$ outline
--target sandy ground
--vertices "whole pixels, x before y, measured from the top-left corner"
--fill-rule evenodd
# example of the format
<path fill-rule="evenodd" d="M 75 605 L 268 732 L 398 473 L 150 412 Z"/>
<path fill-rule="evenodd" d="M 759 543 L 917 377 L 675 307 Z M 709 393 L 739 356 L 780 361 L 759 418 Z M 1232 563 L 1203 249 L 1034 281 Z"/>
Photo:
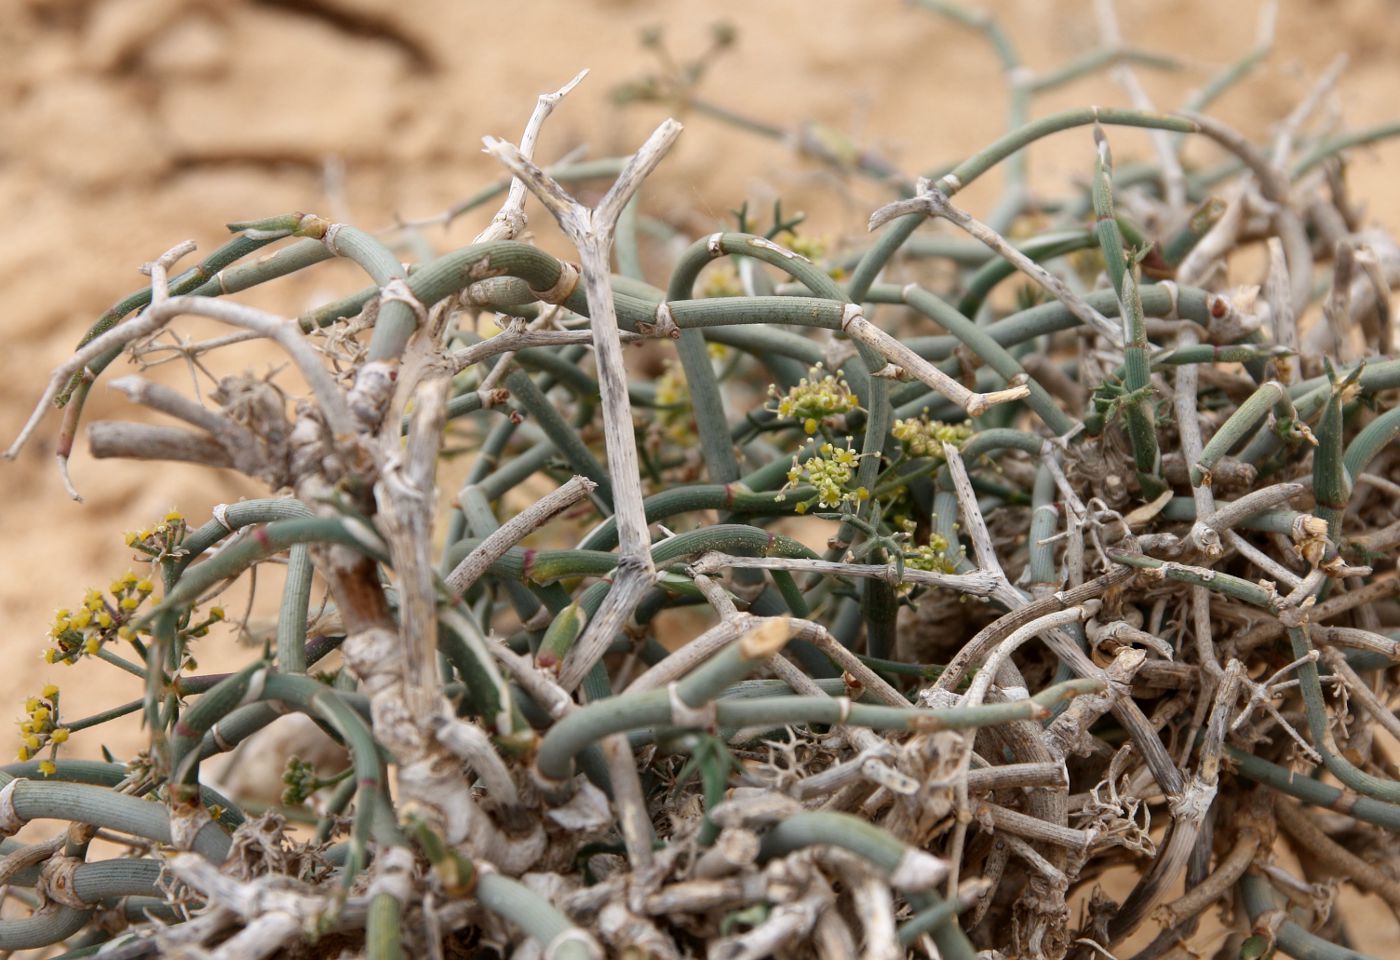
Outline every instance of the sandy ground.
<path fill-rule="evenodd" d="M 1001 133 L 1005 98 L 994 59 L 976 34 L 890 0 L 661 2 L 532 0 L 496 5 L 456 0 L 5 0 L 0 40 L 0 304 L 14 342 L 0 354 L 0 434 L 8 444 L 43 386 L 44 377 L 107 305 L 143 282 L 136 268 L 178 241 L 193 237 L 206 252 L 223 240 L 226 221 L 305 209 L 372 228 L 438 212 L 499 175 L 479 146 L 483 133 L 516 139 L 537 93 L 556 88 L 584 66 L 594 72 L 549 122 L 540 150 L 546 160 L 583 146 L 593 158 L 633 149 L 665 112 L 659 105 L 614 109 L 608 91 L 655 68 L 638 41 L 642 28 L 660 25 L 679 58 L 704 50 L 713 21 L 738 27 L 738 43 L 715 64 L 702 89 L 707 99 L 787 128 L 814 120 L 914 171 L 953 161 Z M 86 503 L 68 501 L 52 465 L 57 421 L 52 415 L 17 463 L 0 463 L 0 611 L 11 661 L 0 683 L 0 703 L 15 704 L 53 678 L 85 712 L 136 696 L 136 683 L 93 665 L 74 670 L 46 667 L 38 660 L 52 612 L 132 566 L 121 532 L 146 525 L 175 504 L 200 523 L 215 503 L 263 493 L 247 480 L 207 470 L 94 461 L 80 441 L 72 476 Z M 854 238 L 882 194 L 864 182 L 842 180 L 781 146 L 692 114 L 679 145 L 644 191 L 644 209 L 694 235 L 717 228 L 744 198 L 808 211 L 811 233 Z M 1281 13 L 1275 57 L 1220 103 L 1217 113 L 1255 137 L 1267 133 L 1337 54 L 1350 55 L 1340 103 L 1348 127 L 1393 119 L 1400 72 L 1396 0 L 1291 0 Z M 1169 108 L 1254 42 L 1257 2 L 1120 0 L 1123 28 L 1129 42 L 1181 58 L 1181 72 L 1141 75 L 1158 105 Z M 1095 45 L 1090 3 L 990 0 L 1033 70 L 1048 69 Z M 1400 192 L 1393 185 L 1400 144 L 1356 153 L 1349 180 L 1375 221 L 1400 229 Z M 349 269 L 322 269 L 243 299 L 290 314 L 362 284 Z M 1092 170 L 1089 132 L 1063 134 L 1032 152 L 1033 182 L 1051 187 Z M 1074 106 L 1123 104 L 1118 88 L 1100 76 L 1036 101 L 1036 114 Z M 486 208 L 428 236 L 440 251 L 467 242 L 490 218 Z M 270 353 L 248 352 L 223 360 L 222 372 L 268 371 L 279 361 Z M 121 397 L 99 385 L 87 419 L 131 416 Z M 1143 134 L 1113 131 L 1119 162 L 1149 154 Z M 999 178 L 992 175 L 964 196 L 974 214 L 990 210 Z M 199 657 L 211 669 L 238 659 L 224 637 Z M 565 250 L 541 210 L 529 208 L 543 244 Z M 187 389 L 190 372 L 175 362 L 149 374 Z M 121 753 L 139 740 L 131 726 L 107 731 L 105 740 Z M 74 755 L 94 755 L 101 740 L 86 736 L 74 744 Z M 1188 156 L 1206 162 L 1213 154 L 1196 146 Z"/>

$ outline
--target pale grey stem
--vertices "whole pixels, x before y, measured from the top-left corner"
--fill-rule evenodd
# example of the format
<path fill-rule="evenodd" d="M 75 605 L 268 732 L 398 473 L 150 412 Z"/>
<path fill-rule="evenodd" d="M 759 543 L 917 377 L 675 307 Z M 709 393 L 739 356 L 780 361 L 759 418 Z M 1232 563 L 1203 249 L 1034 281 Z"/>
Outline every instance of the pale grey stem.
<path fill-rule="evenodd" d="M 695 573 L 693 577 L 693 583 L 722 620 L 737 616 L 738 611 L 733 599 L 725 589 L 705 574 Z"/>
<path fill-rule="evenodd" d="M 1292 155 L 1294 143 L 1298 134 L 1309 121 L 1323 100 L 1335 87 L 1349 60 L 1348 54 L 1341 53 L 1334 58 L 1306 95 L 1279 126 L 1275 134 L 1270 161 L 1275 168 L 1286 169 Z"/>
<path fill-rule="evenodd" d="M 475 237 L 474 244 L 489 241 L 515 239 L 525 228 L 527 220 L 524 210 L 527 186 L 519 176 L 512 178 L 506 199 L 488 227 Z M 585 68 L 566 84 L 552 93 L 541 94 L 521 136 L 519 147 L 520 153 L 526 159 L 533 159 L 537 141 L 544 122 L 552 113 L 560 101 L 572 91 L 588 74 L 589 70 Z"/>
<path fill-rule="evenodd" d="M 993 229 L 954 205 L 949 198 L 926 178 L 920 178 L 917 185 L 917 195 L 913 201 L 898 201 L 876 211 L 870 218 L 869 229 L 874 230 L 890 220 L 911 212 L 921 212 L 948 220 L 991 249 L 1065 305 L 1072 314 L 1116 346 L 1123 346 L 1122 330 L 1091 306 L 1057 277 L 1028 257 Z"/>
<path fill-rule="evenodd" d="M 1222 672 L 1213 637 L 1213 627 L 1210 610 L 1211 595 L 1209 589 L 1202 585 L 1193 585 L 1190 589 L 1190 599 L 1193 622 L 1193 637 L 1197 658 L 1201 666 L 1212 680 L 1219 677 Z"/>
<path fill-rule="evenodd" d="M 446 576 L 445 581 L 454 598 L 461 598 L 489 568 L 516 544 L 557 515 L 587 497 L 598 486 L 591 479 L 581 476 L 574 477 L 513 517 L 493 532 L 474 549 Z"/>
<path fill-rule="evenodd" d="M 404 656 L 401 693 L 412 717 L 424 718 L 447 704 L 438 690 L 436 664 L 438 619 L 435 577 L 430 555 L 436 486 L 435 477 L 451 379 L 441 375 L 424 378 L 414 391 L 414 408 L 406 445 L 400 453 L 396 428 L 386 447 L 379 480 L 374 488 L 379 524 L 392 557 L 399 597 L 399 631 L 402 638 Z"/>
<path fill-rule="evenodd" d="M 1214 530 L 1222 532 L 1233 528 L 1245 520 L 1289 501 L 1305 492 L 1308 488 L 1305 484 L 1294 482 L 1284 482 L 1261 488 L 1222 505 L 1213 512 L 1197 515 L 1203 518 L 1202 522 Z"/>
<path fill-rule="evenodd" d="M 1283 584 L 1289 590 L 1295 589 L 1302 581 L 1300 577 L 1260 550 L 1233 530 L 1225 530 L 1224 539 L 1229 546 L 1279 583 Z"/>
<path fill-rule="evenodd" d="M 95 359 L 140 337 L 160 329 L 177 316 L 184 314 L 201 315 L 250 330 L 276 341 L 289 353 L 315 394 L 329 424 L 337 434 L 353 435 L 355 428 L 338 388 L 315 352 L 304 340 L 297 323 L 250 307 L 208 297 L 175 296 L 148 307 L 138 315 L 120 324 L 86 344 L 56 368 L 44 392 L 18 437 L 5 452 L 5 459 L 13 459 L 25 445 L 55 397 L 71 378 Z"/>
<path fill-rule="evenodd" d="M 1356 628 L 1319 625 L 1312 625 L 1309 630 L 1312 636 L 1329 644 L 1355 649 L 1371 650 L 1385 655 L 1395 660 L 1400 660 L 1400 641 L 1364 629 Z"/>
<path fill-rule="evenodd" d="M 997 581 L 994 575 L 980 571 L 968 574 L 949 574 L 905 567 L 902 574 L 895 564 L 861 564 L 797 558 L 735 556 L 719 552 L 711 552 L 703 555 L 692 564 L 692 570 L 709 575 L 727 569 L 764 569 L 878 580 L 893 584 L 929 585 L 981 597 L 989 596 L 996 589 Z"/>
<path fill-rule="evenodd" d="M 973 816 L 978 822 L 985 818 L 995 830 L 1019 837 L 1047 842 L 1075 851 L 1086 852 L 1098 837 L 1096 832 L 1057 825 L 984 800 L 973 800 Z"/>
<path fill-rule="evenodd" d="M 850 887 L 856 912 L 861 919 L 865 936 L 861 955 L 872 960 L 899 960 L 906 955 L 897 938 L 894 907 L 889 886 L 885 881 L 867 869 L 862 869 Z"/>
<path fill-rule="evenodd" d="M 1197 364 L 1184 364 L 1177 367 L 1174 376 L 1173 407 L 1177 424 L 1182 458 L 1188 465 L 1199 462 L 1203 451 L 1198 404 L 1199 371 Z M 1202 483 L 1191 487 L 1198 519 L 1190 531 L 1189 539 L 1197 550 L 1213 561 L 1223 554 L 1219 533 L 1204 523 L 1203 519 L 1216 512 L 1213 489 L 1209 484 Z M 1180 333 L 1177 341 L 1178 349 L 1187 348 L 1199 342 L 1199 338 L 1194 328 L 1186 327 Z M 1112 0 L 1099 0 L 1105 4 L 1111 4 Z"/>
<path fill-rule="evenodd" d="M 1001 839 L 1007 843 L 1011 851 L 1023 859 L 1045 878 L 1053 883 L 1067 887 L 1069 881 L 1065 873 L 1054 866 L 1028 843 L 1016 836 L 1009 833 Z"/>
<path fill-rule="evenodd" d="M 609 471 L 612 479 L 619 545 L 619 561 L 612 588 L 561 666 L 560 683 L 567 690 L 573 690 L 597 661 L 654 580 L 636 444 L 616 314 L 611 289 L 610 256 L 614 227 L 624 205 L 672 146 L 683 127 L 670 118 L 662 123 L 627 165 L 594 211 L 586 209 L 511 145 L 486 138 L 487 151 L 496 156 L 544 202 L 579 249 L 592 329 Z"/>
<path fill-rule="evenodd" d="M 251 441 L 252 437 L 251 431 L 179 392 L 136 375 L 130 375 L 112 380 L 110 387 L 122 393 L 131 401 L 177 418 L 205 430 L 214 435 L 242 433 Z"/>
<path fill-rule="evenodd" d="M 1213 140 L 1244 162 L 1258 181 L 1263 197 L 1274 205 L 1273 222 L 1285 249 L 1291 284 L 1293 307 L 1300 312 L 1305 309 L 1311 297 L 1312 263 L 1311 246 L 1300 217 L 1290 206 L 1291 185 L 1286 172 L 1275 166 L 1238 132 L 1214 117 L 1189 112 L 1184 115 L 1197 123 L 1201 133 Z"/>
<path fill-rule="evenodd" d="M 863 343 L 889 362 L 877 375 L 899 378 L 906 375 L 916 379 L 964 409 L 971 417 L 980 415 L 992 406 L 1024 398 L 1029 395 L 1029 388 L 1024 384 L 1014 384 L 1005 389 L 983 393 L 974 393 L 915 352 L 904 343 L 872 324 L 864 315 L 860 304 L 847 304 L 844 310 L 841 329 L 853 340 Z"/>
<path fill-rule="evenodd" d="M 1170 797 L 1172 824 L 1169 835 L 1150 867 L 1123 902 L 1108 928 L 1110 946 L 1133 933 L 1151 909 L 1175 883 L 1197 843 L 1202 825 L 1216 794 L 1220 761 L 1223 750 L 1227 716 L 1235 701 L 1244 673 L 1244 664 L 1232 659 L 1227 665 L 1215 693 L 1209 721 L 1203 739 L 1197 771 L 1179 796 Z"/>
<path fill-rule="evenodd" d="M 1319 658 L 1319 652 L 1314 649 L 1304 656 L 1293 661 L 1277 670 L 1265 682 L 1253 685 L 1254 689 L 1243 710 L 1230 725 L 1230 732 L 1238 731 L 1249 718 L 1255 708 L 1268 697 L 1280 678 L 1303 664 L 1316 662 Z"/>
<path fill-rule="evenodd" d="M 1046 631 L 1084 620 L 1091 612 L 1084 606 L 1073 606 L 1038 618 L 1014 630 L 1001 641 L 988 657 L 959 704 L 960 707 L 976 707 L 982 704 L 994 678 L 1009 661 L 1012 653 L 1026 642 Z M 968 822 L 962 811 L 970 811 L 968 770 L 972 756 L 976 730 L 962 732 L 963 745 L 954 781 L 955 805 L 960 814 L 956 817 L 949 856 L 950 867 L 948 896 L 956 892 Z M 955 478 L 962 466 L 960 459 L 954 472 Z M 945 443 L 945 454 L 952 446 Z M 1097 601 L 1092 601 L 1095 610 L 1098 606 Z"/>
<path fill-rule="evenodd" d="M 1160 129 L 1152 129 L 1148 132 L 1161 169 L 1167 204 L 1175 216 L 1186 208 L 1186 178 L 1169 133 Z M 1127 62 L 1121 61 L 1110 70 L 1114 79 L 1123 89 L 1136 109 L 1149 113 L 1156 112 L 1155 107 L 1135 72 Z M 1113 0 L 1096 0 L 1095 7 L 1101 42 L 1110 50 L 1124 49 L 1124 44 Z"/>
<path fill-rule="evenodd" d="M 447 355 L 447 359 L 453 374 L 492 357 L 534 347 L 549 347 L 576 344 L 592 344 L 591 330 L 537 330 L 512 327 L 493 337 Z M 619 335 L 622 342 L 629 343 L 644 339 L 644 335 L 622 330 Z"/>
<path fill-rule="evenodd" d="M 497 638 L 491 638 L 487 643 L 489 651 L 511 677 L 554 721 L 573 711 L 578 706 L 566 691 L 561 688 L 545 672 L 534 665 L 530 657 L 518 654 L 513 651 Z"/>
<path fill-rule="evenodd" d="M 436 732 L 437 739 L 452 753 L 468 764 L 480 779 L 487 795 L 496 802 L 514 806 L 520 803 L 518 790 L 507 766 L 494 747 L 488 734 L 476 725 L 450 716 Z"/>
<path fill-rule="evenodd" d="M 1069 482 L 1061 461 L 1062 451 L 1055 442 L 1047 440 L 1042 444 L 1041 461 L 1050 472 L 1067 510 L 1066 525 L 1066 546 L 1064 559 L 1065 581 L 1069 587 L 1076 587 L 1084 583 L 1084 531 L 1087 515 L 1087 508 Z"/>
<path fill-rule="evenodd" d="M 794 638 L 803 639 L 816 645 L 842 670 L 864 686 L 868 694 L 889 706 L 908 707 L 908 700 L 836 638 L 822 625 L 813 621 L 793 618 L 791 622 Z"/>
<path fill-rule="evenodd" d="M 1343 654 L 1335 648 L 1329 646 L 1321 648 L 1321 658 L 1339 678 L 1355 701 L 1393 737 L 1400 738 L 1400 719 L 1385 705 L 1347 662 Z"/>
<path fill-rule="evenodd" d="M 991 792 L 999 790 L 1032 787 L 1066 788 L 1069 784 L 1068 772 L 1063 762 L 1023 762 L 970 769 L 967 774 L 968 789 L 974 791 Z"/>
<path fill-rule="evenodd" d="M 119 458 L 145 460 L 164 460 L 180 462 L 197 463 L 220 468 L 234 468 L 234 462 L 226 449 L 209 435 L 175 427 L 127 422 L 97 421 L 88 426 L 89 448 L 96 459 Z"/>
<path fill-rule="evenodd" d="M 998 560 L 990 532 L 977 501 L 976 495 L 957 446 L 945 441 L 942 445 L 942 449 L 958 501 L 962 528 L 972 541 L 973 553 L 979 570 L 989 573 L 999 581 L 1007 582 L 1006 575 Z"/>
<path fill-rule="evenodd" d="M 677 681 L 700 664 L 706 661 L 716 652 L 732 643 L 740 636 L 757 625 L 758 619 L 746 614 L 740 614 L 734 618 L 725 620 L 703 632 L 661 660 L 631 682 L 624 692 L 630 694 L 663 688 L 669 683 Z"/>

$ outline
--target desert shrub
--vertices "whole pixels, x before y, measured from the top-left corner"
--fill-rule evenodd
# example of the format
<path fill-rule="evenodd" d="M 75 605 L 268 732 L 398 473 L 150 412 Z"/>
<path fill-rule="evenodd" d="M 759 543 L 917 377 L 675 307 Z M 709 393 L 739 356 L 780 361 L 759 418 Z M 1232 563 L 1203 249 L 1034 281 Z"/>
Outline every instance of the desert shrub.
<path fill-rule="evenodd" d="M 1397 128 L 1338 133 L 1318 121 L 1333 75 L 1260 145 L 1199 112 L 1260 59 L 1251 51 L 1178 113 L 1089 107 L 1030 119 L 1033 95 L 1105 67 L 1141 102 L 1133 71 L 1169 60 L 1124 46 L 1108 14 L 1101 48 L 1054 73 L 1030 73 L 997 23 L 943 3 L 925 4 L 993 40 L 1013 92 L 1008 134 L 959 164 L 912 179 L 880 157 L 811 130 L 782 130 L 702 100 L 703 65 L 662 57 L 663 71 L 620 91 L 619 100 L 666 100 L 790 141 L 805 160 L 887 183 L 893 199 L 869 218 L 873 241 L 847 249 L 804 233 L 800 217 L 750 214 L 673 255 L 663 286 L 640 268 L 648 238 L 677 232 L 638 210 L 636 192 L 682 130 L 668 119 L 632 157 L 540 170 L 530 157 L 541 124 L 567 90 L 541 98 L 521 144 L 485 140 L 512 177 L 502 210 L 472 245 L 405 268 L 399 246 L 417 225 L 384 237 L 302 212 L 231 224 L 232 240 L 180 273 L 188 242 L 149 263 L 150 284 L 115 304 L 55 374 L 13 456 L 55 402 L 62 410 L 60 461 L 71 455 L 86 396 L 116 358 L 156 350 L 152 337 L 187 314 L 222 320 L 234 335 L 180 348 L 195 358 L 247 337 L 274 340 L 301 381 L 227 377 L 206 403 L 133 375 L 116 382 L 127 397 L 182 424 L 93 423 L 93 455 L 199 462 L 266 481 L 270 497 L 221 506 L 208 520 L 171 513 L 126 538 L 142 568 L 56 615 L 46 656 L 131 676 L 130 704 L 92 716 L 51 686 L 25 704 L 18 761 L 0 775 L 0 826 L 8 837 L 35 818 L 69 822 L 52 840 L 3 843 L 6 894 L 32 909 L 0 919 L 0 949 L 70 944 L 72 955 L 265 955 L 762 956 L 1074 956 L 1179 955 L 1217 904 L 1239 955 L 1352 956 L 1331 887 L 1344 880 L 1400 909 L 1393 869 L 1400 805 L 1394 758 L 1395 568 L 1400 371 L 1388 301 L 1400 254 L 1385 231 L 1364 227 L 1344 185 L 1345 152 Z M 256 813 L 202 783 L 201 766 L 290 711 L 306 715 L 347 749 L 344 768 L 328 771 L 287 747 L 283 804 Z M 270 562 L 287 568 L 276 637 L 231 675 L 200 673 L 198 650 L 227 615 L 219 590 Z M 291 319 L 240 305 L 236 293 L 338 256 L 371 278 L 366 289 Z M 1060 131 L 1084 140 L 1084 178 L 1051 198 L 1026 189 L 1026 153 Z M 100 762 L 66 759 L 69 741 L 131 713 L 144 719 L 150 749 Z M 535 195 L 577 249 L 577 263 L 547 255 L 525 235 L 527 193 Z M 959 192 L 998 166 L 1007 168 L 1003 197 L 985 223 L 958 206 Z M 1151 157 L 1115 171 L 1109 140 L 1124 125 L 1154 131 Z M 440 512 L 438 469 L 447 454 L 471 456 L 464 485 Z M 1255 285 L 1226 290 L 1227 261 L 1249 247 L 1262 251 Z M 1221 149 L 1219 166 L 1184 166 L 1180 143 L 1203 136 Z M 1128 866 L 1135 879 L 1120 903 L 1096 886 L 1107 869 Z M 612 183 L 591 208 L 568 191 L 599 178 Z M 126 856 L 89 859 L 96 836 L 124 845 Z M 1302 875 L 1270 854 L 1284 842 L 1300 855 Z M 517 510 L 521 490 L 550 491 Z"/>

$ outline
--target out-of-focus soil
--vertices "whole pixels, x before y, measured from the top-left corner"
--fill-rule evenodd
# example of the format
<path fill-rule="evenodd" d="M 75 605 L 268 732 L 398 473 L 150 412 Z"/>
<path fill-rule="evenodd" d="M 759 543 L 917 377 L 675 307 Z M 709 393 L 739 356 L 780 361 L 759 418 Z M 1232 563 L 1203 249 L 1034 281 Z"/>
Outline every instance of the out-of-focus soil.
<path fill-rule="evenodd" d="M 960 158 L 1002 133 L 1006 99 L 995 59 L 979 35 L 892 0 L 652 2 L 625 0 L 486 3 L 440 0 L 5 0 L 0 30 L 0 302 L 9 346 L 0 353 L 0 437 L 9 444 L 55 365 L 106 306 L 145 281 L 137 267 L 187 237 L 207 252 L 225 239 L 224 222 L 304 209 L 373 229 L 438 212 L 500 175 L 480 149 L 482 134 L 516 139 L 538 93 L 556 88 L 585 66 L 593 73 L 548 122 L 538 156 L 549 161 L 579 146 L 598 158 L 633 150 L 666 111 L 657 105 L 614 108 L 608 91 L 656 64 L 637 41 L 642 28 L 660 25 L 678 58 L 703 50 L 714 21 L 733 23 L 739 38 L 703 82 L 706 99 L 784 127 L 815 120 L 917 172 Z M 137 685 L 99 664 L 47 668 L 39 659 L 53 608 L 78 603 L 86 586 L 102 586 L 133 564 L 121 531 L 144 526 L 175 504 L 199 524 L 215 503 L 264 493 L 248 480 L 206 469 L 94 461 L 80 439 L 72 476 L 86 503 L 68 501 L 53 466 L 57 419 L 52 413 L 18 462 L 0 464 L 0 621 L 8 659 L 0 703 L 15 705 L 51 678 L 61 684 L 70 716 L 137 696 Z M 867 182 L 843 180 L 786 148 L 694 113 L 678 146 L 644 190 L 644 209 L 695 236 L 721 225 L 744 198 L 808 211 L 807 232 L 854 239 L 884 194 Z M 1351 56 L 1337 103 L 1349 128 L 1392 119 L 1400 82 L 1400 4 L 1392 0 L 1292 0 L 1280 12 L 1274 56 L 1220 102 L 1215 112 L 1253 137 L 1267 135 L 1338 53 Z M 1129 43 L 1178 57 L 1185 69 L 1169 74 L 1138 71 L 1159 108 L 1170 108 L 1254 43 L 1257 2 L 1120 0 L 1122 27 Z M 1096 45 L 1091 3 L 1067 0 L 983 0 L 1000 16 L 1030 69 L 1049 69 Z M 1399 144 L 1355 152 L 1349 182 L 1376 222 L 1400 228 Z M 364 283 L 345 265 L 330 265 L 239 299 L 290 314 Z M 1033 183 L 1050 190 L 1091 170 L 1090 132 L 1080 129 L 1032 148 Z M 1035 111 L 1126 103 L 1118 87 L 1100 74 L 1036 101 Z M 490 218 L 490 205 L 428 236 L 441 251 L 468 241 Z M 87 421 L 132 415 L 122 397 L 99 385 Z M 1144 134 L 1115 128 L 1111 134 L 1119 161 L 1151 155 Z M 282 361 L 267 350 L 243 352 L 219 370 L 267 372 Z M 1000 181 L 994 173 L 965 194 L 966 207 L 985 215 Z M 224 637 L 199 657 L 209 669 L 237 662 Z M 103 738 L 121 753 L 140 741 L 134 721 Z M 176 361 L 149 373 L 187 390 L 190 370 Z M 566 251 L 545 213 L 530 205 L 543 244 Z M 72 754 L 95 755 L 100 739 L 80 735 Z M 1217 154 L 1193 144 L 1187 156 L 1205 163 Z M 181 322 L 193 337 L 215 328 Z"/>

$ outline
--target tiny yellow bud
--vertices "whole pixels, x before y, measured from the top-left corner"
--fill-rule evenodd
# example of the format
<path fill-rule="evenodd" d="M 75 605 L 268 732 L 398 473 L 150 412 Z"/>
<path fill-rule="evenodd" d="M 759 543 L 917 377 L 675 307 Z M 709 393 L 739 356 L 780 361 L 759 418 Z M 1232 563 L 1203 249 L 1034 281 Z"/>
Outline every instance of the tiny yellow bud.
<path fill-rule="evenodd" d="M 51 664 L 55 663 L 57 659 L 57 652 L 53 649 L 48 649 L 43 652 L 43 658 L 46 663 Z"/>
<path fill-rule="evenodd" d="M 137 583 L 138 579 L 137 575 L 133 572 L 129 571 L 119 581 L 123 587 L 129 587 L 133 586 Z M 113 591 L 114 593 L 119 591 Z"/>
<path fill-rule="evenodd" d="M 59 687 L 55 684 L 49 683 L 41 691 L 43 698 L 51 700 L 59 694 Z"/>
<path fill-rule="evenodd" d="M 105 611 L 98 613 L 96 618 L 99 626 L 104 629 L 111 628 L 113 621 L 111 614 Z"/>
<path fill-rule="evenodd" d="M 139 534 L 135 531 L 129 531 L 124 534 L 124 541 L 127 546 L 134 546 L 138 539 L 140 539 Z"/>
<path fill-rule="evenodd" d="M 38 724 L 42 724 L 50 718 L 51 712 L 47 706 L 41 705 L 35 707 L 30 713 L 32 720 Z"/>
<path fill-rule="evenodd" d="M 154 583 L 148 578 L 139 581 L 136 585 L 137 591 L 143 594 L 150 594 L 154 589 Z"/>
<path fill-rule="evenodd" d="M 51 760 L 45 760 L 40 762 L 38 769 L 39 773 L 44 776 L 53 776 L 56 772 L 56 766 Z"/>
<path fill-rule="evenodd" d="M 213 606 L 208 612 L 209 618 L 213 621 L 221 621 L 225 619 L 226 614 L 224 609 L 220 606 Z"/>
<path fill-rule="evenodd" d="M 16 755 L 18 760 L 21 762 L 29 761 L 31 755 L 25 747 L 21 746 L 18 750 Z"/>
<path fill-rule="evenodd" d="M 815 434 L 818 428 L 818 421 L 814 418 L 808 418 L 804 421 L 803 428 L 805 433 L 809 435 Z"/>
<path fill-rule="evenodd" d="M 61 744 L 67 741 L 70 735 L 70 731 L 68 728 L 60 727 L 54 729 L 50 734 L 50 738 L 53 743 Z"/>
<path fill-rule="evenodd" d="M 120 607 L 124 610 L 133 611 L 139 606 L 140 602 L 135 596 L 126 596 L 120 602 Z"/>
<path fill-rule="evenodd" d="M 39 699 L 35 697 L 26 698 L 25 705 L 25 712 L 32 715 L 39 707 Z"/>
<path fill-rule="evenodd" d="M 172 509 L 164 517 L 164 521 L 168 523 L 176 523 L 184 520 L 183 515 L 178 510 Z"/>
<path fill-rule="evenodd" d="M 19 724 L 20 733 L 25 734 L 34 732 L 35 728 L 34 724 L 28 721 L 24 721 Z"/>
<path fill-rule="evenodd" d="M 101 648 L 101 639 L 97 636 L 90 636 L 84 642 L 84 652 L 89 655 L 94 655 L 98 653 Z"/>
<path fill-rule="evenodd" d="M 41 741 L 38 736 L 31 733 L 27 735 L 23 738 L 23 742 L 30 751 L 35 751 L 39 749 L 41 745 Z"/>

